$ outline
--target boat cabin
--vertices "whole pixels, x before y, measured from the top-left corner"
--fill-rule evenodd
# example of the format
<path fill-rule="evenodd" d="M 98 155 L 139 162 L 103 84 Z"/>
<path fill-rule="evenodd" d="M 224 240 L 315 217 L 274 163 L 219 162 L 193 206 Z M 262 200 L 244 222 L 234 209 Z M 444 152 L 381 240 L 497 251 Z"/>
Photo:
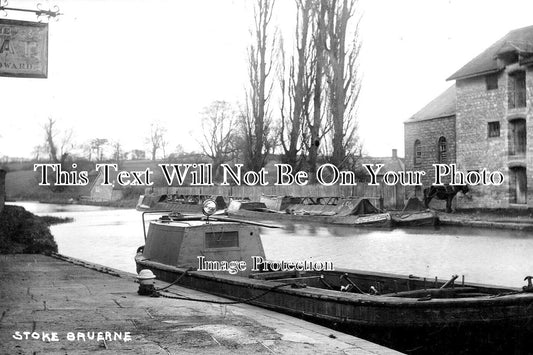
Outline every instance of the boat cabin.
<path fill-rule="evenodd" d="M 264 252 L 260 237 L 259 227 L 241 223 L 212 220 L 207 221 L 203 218 L 185 218 L 164 216 L 157 220 L 150 222 L 143 255 L 146 259 L 166 265 L 182 268 L 192 268 L 202 271 L 222 272 L 247 277 L 251 274 L 252 256 L 259 256 L 265 258 Z M 238 273 L 232 271 L 240 267 Z M 248 267 L 242 269 L 243 265 Z"/>

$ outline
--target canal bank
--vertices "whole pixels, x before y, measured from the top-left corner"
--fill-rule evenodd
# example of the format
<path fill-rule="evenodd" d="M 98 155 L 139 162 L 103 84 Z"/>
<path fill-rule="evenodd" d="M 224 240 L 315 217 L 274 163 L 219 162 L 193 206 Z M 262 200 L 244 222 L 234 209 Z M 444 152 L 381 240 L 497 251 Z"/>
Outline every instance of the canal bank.
<path fill-rule="evenodd" d="M 445 226 L 454 226 L 478 228 L 489 228 L 504 229 L 522 231 L 533 231 L 533 211 L 525 209 L 527 210 L 460 210 L 454 213 L 450 213 L 438 212 L 439 224 Z"/>
<path fill-rule="evenodd" d="M 360 354 L 399 354 L 394 351 L 355 337 L 285 315 L 244 304 L 228 305 L 139 296 L 133 274 L 71 259 L 36 255 L 0 255 L 0 293 L 2 301 L 0 307 L 0 353 L 19 354 L 72 353 L 103 352 L 111 354 L 136 353 L 154 354 L 209 353 L 226 354 L 275 353 Z M 200 298 L 219 301 L 224 299 L 172 285 L 167 291 L 183 297 Z"/>

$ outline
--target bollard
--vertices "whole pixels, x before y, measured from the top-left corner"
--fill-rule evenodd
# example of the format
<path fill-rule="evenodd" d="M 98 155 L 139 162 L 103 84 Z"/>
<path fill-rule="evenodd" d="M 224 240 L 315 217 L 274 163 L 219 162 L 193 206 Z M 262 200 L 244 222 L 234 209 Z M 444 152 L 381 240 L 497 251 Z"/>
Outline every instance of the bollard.
<path fill-rule="evenodd" d="M 139 272 L 137 279 L 140 285 L 139 284 L 138 294 L 141 295 L 152 295 L 155 291 L 155 276 L 151 270 L 147 269 L 144 269 Z"/>

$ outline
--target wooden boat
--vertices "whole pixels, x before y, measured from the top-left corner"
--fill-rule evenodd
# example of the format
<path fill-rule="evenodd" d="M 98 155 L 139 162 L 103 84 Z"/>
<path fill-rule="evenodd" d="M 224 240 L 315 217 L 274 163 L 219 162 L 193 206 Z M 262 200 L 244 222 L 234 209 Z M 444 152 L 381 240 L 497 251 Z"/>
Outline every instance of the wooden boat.
<path fill-rule="evenodd" d="M 393 225 L 393 221 L 390 213 L 376 213 L 378 214 L 360 215 L 336 216 L 329 217 L 328 222 L 334 224 L 351 226 L 358 227 L 376 227 L 391 228 Z"/>
<path fill-rule="evenodd" d="M 327 223 L 358 227 L 368 227 L 391 228 L 393 225 L 392 217 L 390 213 L 382 213 L 366 215 L 356 215 L 342 216 L 315 214 L 292 214 L 263 210 L 240 210 L 232 212 L 228 211 L 228 216 L 240 218 L 247 220 L 292 221 L 301 221 L 319 223 Z"/>
<path fill-rule="evenodd" d="M 364 214 L 359 214 L 337 213 L 334 208 L 327 209 L 318 207 L 314 209 L 309 206 L 307 208 L 293 209 L 289 211 L 278 211 L 267 208 L 264 203 L 259 202 L 241 201 L 235 200 L 230 203 L 227 210 L 227 215 L 234 217 L 243 218 L 247 220 L 279 220 L 302 221 L 321 223 L 327 223 L 359 227 L 372 227 L 389 228 L 393 226 L 393 222 L 391 214 L 387 212 L 383 213 L 379 213 L 375 210 L 376 213 Z M 328 207 L 336 207 L 334 206 L 325 206 Z"/>
<path fill-rule="evenodd" d="M 433 211 L 416 211 L 418 212 L 400 213 L 391 215 L 393 222 L 394 226 L 401 227 L 406 227 L 429 226 L 434 226 L 438 224 L 439 220 L 437 214 Z"/>
<path fill-rule="evenodd" d="M 532 349 L 533 313 L 533 287 L 531 283 L 524 290 L 468 283 L 455 284 L 454 280 L 427 280 L 420 277 L 341 269 L 332 269 L 326 261 L 269 261 L 265 256 L 258 227 L 248 222 L 241 222 L 225 217 L 176 216 L 166 215 L 149 223 L 144 246 L 139 249 L 135 258 L 138 270 L 149 269 L 160 279 L 205 292 L 312 320 L 408 353 L 434 353 L 449 354 L 472 353 L 522 353 Z"/>
<path fill-rule="evenodd" d="M 404 208 L 401 212 L 391 214 L 395 226 L 402 227 L 433 226 L 439 224 L 439 219 L 437 213 L 426 208 L 422 202 L 416 197 L 410 197 L 407 202 Z"/>

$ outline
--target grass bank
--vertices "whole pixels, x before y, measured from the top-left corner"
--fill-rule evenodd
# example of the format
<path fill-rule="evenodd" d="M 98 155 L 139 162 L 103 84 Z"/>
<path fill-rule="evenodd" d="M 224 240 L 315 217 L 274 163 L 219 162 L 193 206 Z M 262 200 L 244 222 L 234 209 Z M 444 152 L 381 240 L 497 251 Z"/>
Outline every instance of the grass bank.
<path fill-rule="evenodd" d="M 57 245 L 49 229 L 49 225 L 58 222 L 66 222 L 69 220 L 60 219 L 61 221 L 52 217 L 46 218 L 39 217 L 27 211 L 23 208 L 19 206 L 6 205 L 0 215 L 0 254 L 25 253 L 33 254 L 38 253 L 47 254 L 53 252 L 57 252 Z"/>

